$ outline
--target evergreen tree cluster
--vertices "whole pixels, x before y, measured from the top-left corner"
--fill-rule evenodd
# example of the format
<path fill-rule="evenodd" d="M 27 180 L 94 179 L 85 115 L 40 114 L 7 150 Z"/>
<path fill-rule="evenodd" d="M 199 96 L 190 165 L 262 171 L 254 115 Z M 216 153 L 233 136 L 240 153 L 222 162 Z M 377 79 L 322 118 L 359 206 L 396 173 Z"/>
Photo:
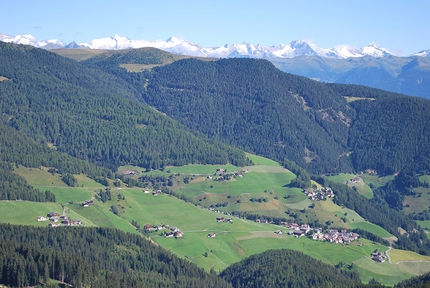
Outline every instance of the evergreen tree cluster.
<path fill-rule="evenodd" d="M 207 273 L 193 264 L 177 257 L 163 249 L 152 244 L 140 236 L 106 228 L 77 228 L 71 227 L 43 228 L 16 226 L 0 224 L 0 283 L 12 287 L 18 287 L 33 286 L 46 283 L 50 278 L 77 287 L 206 287 L 232 287 L 229 283 L 212 274 Z"/>
<path fill-rule="evenodd" d="M 220 273 L 220 277 L 230 282 L 235 288 L 256 287 L 357 287 L 361 285 L 358 273 L 341 270 L 310 257 L 301 252 L 287 249 L 269 250 L 260 254 L 254 255 L 230 266 Z"/>
<path fill-rule="evenodd" d="M 395 285 L 394 284 L 394 288 L 425 288 L 430 287 L 430 272 L 424 274 L 419 276 L 415 276 L 409 279 L 405 280 L 402 281 Z"/>

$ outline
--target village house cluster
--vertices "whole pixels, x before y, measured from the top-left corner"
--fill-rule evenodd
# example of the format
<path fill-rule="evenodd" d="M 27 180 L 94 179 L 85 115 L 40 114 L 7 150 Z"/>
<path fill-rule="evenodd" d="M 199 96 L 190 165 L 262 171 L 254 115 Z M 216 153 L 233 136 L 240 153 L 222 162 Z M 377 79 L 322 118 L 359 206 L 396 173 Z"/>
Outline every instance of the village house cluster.
<path fill-rule="evenodd" d="M 316 230 L 316 232 L 312 235 L 312 239 L 316 240 L 325 241 L 333 243 L 340 243 L 338 244 L 344 243 L 348 244 L 358 239 L 360 234 L 345 230 L 342 230 L 330 229 L 325 233 L 324 234 L 321 228 L 320 228 Z"/>
<path fill-rule="evenodd" d="M 303 191 L 309 198 L 310 199 L 315 201 L 316 200 L 324 200 L 328 198 L 332 198 L 335 196 L 331 188 L 329 187 L 323 187 L 319 189 L 312 189 L 314 190 L 308 189 L 304 189 Z"/>
<path fill-rule="evenodd" d="M 49 227 L 64 226 L 77 226 L 82 225 L 82 224 L 81 220 L 74 220 L 70 219 L 67 215 L 63 214 L 64 215 L 60 215 L 56 212 L 49 212 L 46 217 L 44 216 L 39 216 L 37 217 L 37 221 L 48 221 L 49 219 L 50 223 L 48 225 Z"/>
<path fill-rule="evenodd" d="M 166 238 L 179 238 L 184 237 L 184 234 L 178 227 L 174 226 L 164 225 L 166 224 L 157 225 L 145 224 L 144 226 L 144 230 L 149 232 L 154 231 L 159 232 L 157 231 L 166 230 L 163 234 Z"/>
<path fill-rule="evenodd" d="M 306 236 L 311 230 L 309 224 L 304 224 L 300 225 L 296 223 L 281 222 L 281 224 L 290 229 L 288 233 L 289 235 L 293 235 L 297 237 L 299 237 Z"/>
<path fill-rule="evenodd" d="M 243 173 L 246 173 L 250 171 L 247 169 L 241 171 L 227 172 L 227 170 L 223 168 L 217 168 L 214 174 L 212 175 L 208 175 L 207 178 L 212 180 L 212 179 L 216 181 L 226 181 L 231 180 L 237 178 L 241 178 L 243 177 Z"/>
<path fill-rule="evenodd" d="M 302 224 L 300 225 L 296 223 L 281 222 L 282 226 L 289 228 L 288 234 L 297 237 L 301 237 L 309 235 L 309 238 L 312 238 L 314 240 L 331 242 L 332 243 L 344 243 L 348 244 L 353 241 L 357 240 L 360 234 L 345 230 L 330 229 L 324 232 L 322 228 L 317 228 L 315 229 L 311 228 L 309 224 Z M 275 233 L 281 235 L 283 231 L 279 230 L 276 230 Z"/>

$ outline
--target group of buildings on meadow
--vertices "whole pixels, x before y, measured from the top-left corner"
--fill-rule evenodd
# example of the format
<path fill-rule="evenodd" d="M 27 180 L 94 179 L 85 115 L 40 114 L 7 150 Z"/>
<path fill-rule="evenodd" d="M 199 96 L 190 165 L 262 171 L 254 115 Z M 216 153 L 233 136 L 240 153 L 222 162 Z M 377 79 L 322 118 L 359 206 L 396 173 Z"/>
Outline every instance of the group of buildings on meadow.
<path fill-rule="evenodd" d="M 67 215 L 64 214 L 60 215 L 56 212 L 50 212 L 45 216 L 39 216 L 36 218 L 38 222 L 44 221 L 48 221 L 49 219 L 50 223 L 48 225 L 49 227 L 64 226 L 78 226 L 83 225 L 81 221 L 82 220 L 74 220 L 70 219 Z"/>
<path fill-rule="evenodd" d="M 184 234 L 179 228 L 175 226 L 171 226 L 163 224 L 157 225 L 145 224 L 144 226 L 144 230 L 148 232 L 156 231 L 157 232 L 163 230 L 167 230 L 163 232 L 163 236 L 167 238 L 181 238 L 185 235 Z"/>
<path fill-rule="evenodd" d="M 315 201 L 318 200 L 325 200 L 328 198 L 332 198 L 335 196 L 331 188 L 329 187 L 322 187 L 318 189 L 304 189 L 303 191 L 309 198 L 310 199 Z"/>

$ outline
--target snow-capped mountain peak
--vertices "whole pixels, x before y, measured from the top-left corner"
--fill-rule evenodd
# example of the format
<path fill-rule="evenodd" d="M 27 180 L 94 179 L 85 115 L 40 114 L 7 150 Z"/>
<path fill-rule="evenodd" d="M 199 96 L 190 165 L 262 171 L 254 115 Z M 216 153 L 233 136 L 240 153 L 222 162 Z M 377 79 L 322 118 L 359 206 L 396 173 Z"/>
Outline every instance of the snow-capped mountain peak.
<path fill-rule="evenodd" d="M 368 45 L 361 48 L 361 54 L 370 56 L 375 57 L 383 57 L 392 55 L 388 50 L 380 47 L 374 42 L 373 42 Z"/>
<path fill-rule="evenodd" d="M 29 45 L 34 46 L 39 48 L 50 49 L 63 48 L 66 44 L 56 39 L 44 40 L 39 42 L 35 37 L 29 34 L 23 35 L 12 36 L 0 33 L 0 41 L 18 44 Z"/>
<path fill-rule="evenodd" d="M 414 56 L 425 57 L 430 57 L 430 49 L 428 50 L 424 50 L 420 51 L 417 53 L 413 54 Z"/>

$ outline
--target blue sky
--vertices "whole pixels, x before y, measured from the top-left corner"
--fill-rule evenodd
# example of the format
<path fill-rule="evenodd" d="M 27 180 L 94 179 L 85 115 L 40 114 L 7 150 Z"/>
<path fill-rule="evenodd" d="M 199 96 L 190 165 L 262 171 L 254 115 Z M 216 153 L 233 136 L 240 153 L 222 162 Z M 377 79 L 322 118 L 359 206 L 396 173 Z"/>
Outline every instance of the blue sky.
<path fill-rule="evenodd" d="M 356 1 L 318 0 L 314 1 L 294 0 L 236 1 L 232 0 L 204 1 L 191 0 L 109 1 L 75 0 L 71 1 L 47 0 L 0 0 L 0 32 L 9 35 L 31 34 L 39 40 L 59 39 L 66 43 L 73 41 L 79 42 L 88 42 L 96 38 L 110 37 L 116 34 L 134 39 L 157 40 L 166 40 L 173 35 L 208 47 L 216 47 L 228 44 L 245 42 L 254 44 L 271 45 L 286 44 L 294 40 L 308 40 L 322 48 L 330 48 L 340 44 L 346 44 L 357 48 L 375 42 L 380 46 L 400 55 L 406 56 L 419 51 L 430 49 L 430 0 L 364 0 Z"/>

